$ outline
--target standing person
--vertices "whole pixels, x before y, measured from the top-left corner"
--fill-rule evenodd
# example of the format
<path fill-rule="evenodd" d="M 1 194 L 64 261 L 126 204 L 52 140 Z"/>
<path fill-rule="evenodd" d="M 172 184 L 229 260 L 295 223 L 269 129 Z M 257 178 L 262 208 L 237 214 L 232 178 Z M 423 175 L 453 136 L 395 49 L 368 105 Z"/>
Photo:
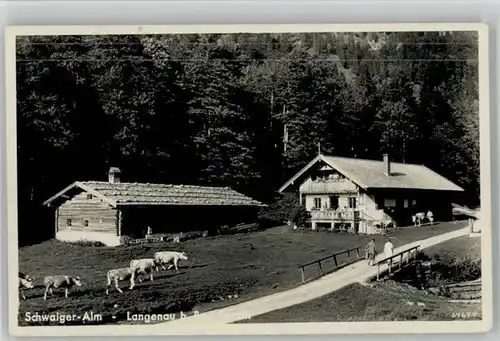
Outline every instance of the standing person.
<path fill-rule="evenodd" d="M 431 210 L 427 210 L 429 211 L 427 212 L 426 216 L 432 226 L 433 224 L 433 214 Z"/>
<path fill-rule="evenodd" d="M 366 257 L 368 260 L 368 265 L 374 265 L 374 261 L 377 253 L 375 241 L 375 239 L 373 239 L 365 246 Z"/>
<path fill-rule="evenodd" d="M 468 220 L 470 231 L 470 233 L 473 233 L 474 231 L 474 219 L 470 217 L 469 216 Z"/>
<path fill-rule="evenodd" d="M 387 241 L 384 246 L 384 254 L 386 258 L 391 257 L 393 255 L 393 251 L 394 247 L 390 239 L 387 239 Z"/>

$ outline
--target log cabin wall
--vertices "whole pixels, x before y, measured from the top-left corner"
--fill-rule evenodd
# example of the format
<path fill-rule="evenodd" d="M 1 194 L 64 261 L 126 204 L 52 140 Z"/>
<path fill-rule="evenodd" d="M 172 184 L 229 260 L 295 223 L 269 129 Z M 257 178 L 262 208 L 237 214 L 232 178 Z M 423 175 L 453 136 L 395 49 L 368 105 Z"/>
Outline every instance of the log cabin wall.
<path fill-rule="evenodd" d="M 117 210 L 113 208 L 108 204 L 100 199 L 85 192 L 78 194 L 71 199 L 60 205 L 57 211 L 57 231 L 74 230 L 108 232 L 117 233 Z"/>

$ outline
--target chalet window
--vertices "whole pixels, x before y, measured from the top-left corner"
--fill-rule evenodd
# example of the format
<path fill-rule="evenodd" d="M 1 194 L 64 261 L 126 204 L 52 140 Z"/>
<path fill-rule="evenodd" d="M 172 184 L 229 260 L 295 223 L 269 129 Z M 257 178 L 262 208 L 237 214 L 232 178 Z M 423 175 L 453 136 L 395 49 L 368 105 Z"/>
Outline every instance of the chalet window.
<path fill-rule="evenodd" d="M 404 200 L 404 208 L 408 208 L 409 206 L 409 200 L 405 199 Z"/>
<path fill-rule="evenodd" d="M 321 198 L 314 198 L 314 208 L 317 209 L 321 209 Z"/>
<path fill-rule="evenodd" d="M 384 203 L 384 207 L 396 207 L 396 200 L 394 199 L 385 199 Z"/>
<path fill-rule="evenodd" d="M 330 196 L 330 208 L 333 209 L 337 209 L 339 205 L 339 197 L 337 196 Z"/>
<path fill-rule="evenodd" d="M 93 197 L 93 195 L 91 194 L 87 194 L 86 197 L 86 199 L 92 199 Z"/>
<path fill-rule="evenodd" d="M 88 227 L 89 225 L 89 220 L 88 219 L 84 219 L 82 223 L 83 228 L 84 227 Z"/>
<path fill-rule="evenodd" d="M 71 227 L 72 225 L 72 220 L 70 219 L 66 219 L 66 226 Z"/>
<path fill-rule="evenodd" d="M 412 204 L 414 207 L 417 203 L 417 200 L 412 200 Z"/>
<path fill-rule="evenodd" d="M 357 206 L 357 198 L 355 197 L 349 197 L 348 200 L 349 208 L 355 209 Z"/>

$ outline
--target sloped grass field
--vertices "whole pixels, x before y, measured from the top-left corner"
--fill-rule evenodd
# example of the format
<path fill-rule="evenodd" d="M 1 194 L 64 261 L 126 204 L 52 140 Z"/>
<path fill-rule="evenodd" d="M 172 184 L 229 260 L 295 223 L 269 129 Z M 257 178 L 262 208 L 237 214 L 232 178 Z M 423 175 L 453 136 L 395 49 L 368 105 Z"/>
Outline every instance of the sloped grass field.
<path fill-rule="evenodd" d="M 69 244 L 53 240 L 19 249 L 19 270 L 34 276 L 37 287 L 25 293 L 27 299 L 20 302 L 18 321 L 20 325 L 55 324 L 59 322 L 26 322 L 25 317 L 26 312 L 44 314 L 74 314 L 82 316 L 86 311 L 102 315 L 103 320 L 95 323 L 127 323 L 125 314 L 166 313 L 174 314 L 200 312 L 230 305 L 296 286 L 300 281 L 299 265 L 330 254 L 357 246 L 363 247 L 373 236 L 359 236 L 329 232 L 293 231 L 286 227 L 277 227 L 263 231 L 245 234 L 202 238 L 177 244 L 163 243 L 112 248 Z M 106 284 L 106 273 L 110 269 L 128 266 L 130 259 L 152 257 L 155 252 L 162 250 L 187 251 L 190 260 L 181 261 L 178 272 L 171 270 L 154 273 L 155 278 L 153 282 L 146 281 L 137 285 L 132 291 L 128 290 L 128 282 L 121 282 L 122 294 L 111 288 L 109 296 L 105 294 Z M 394 232 L 392 238 L 395 247 L 417 240 L 465 227 L 465 222 L 454 223 L 446 223 L 418 228 L 404 228 Z M 43 301 L 42 277 L 49 275 L 66 275 L 81 276 L 83 286 L 71 291 L 67 300 L 62 290 L 54 290 L 54 296 Z M 381 248 L 386 237 L 376 236 L 377 244 Z"/>
<path fill-rule="evenodd" d="M 409 321 L 413 320 L 426 321 L 451 321 L 460 319 L 469 320 L 481 320 L 481 304 L 450 303 L 444 298 L 425 293 L 407 285 L 391 281 L 387 281 L 368 286 L 357 283 L 345 287 L 332 294 L 298 305 L 260 315 L 237 323 L 274 323 L 307 322 L 351 322 L 374 321 Z"/>
<path fill-rule="evenodd" d="M 437 254 L 448 254 L 456 258 L 462 258 L 469 257 L 473 260 L 481 260 L 481 237 L 475 237 L 463 236 L 461 237 L 455 238 L 428 248 L 424 250 L 426 255 L 432 257 Z"/>

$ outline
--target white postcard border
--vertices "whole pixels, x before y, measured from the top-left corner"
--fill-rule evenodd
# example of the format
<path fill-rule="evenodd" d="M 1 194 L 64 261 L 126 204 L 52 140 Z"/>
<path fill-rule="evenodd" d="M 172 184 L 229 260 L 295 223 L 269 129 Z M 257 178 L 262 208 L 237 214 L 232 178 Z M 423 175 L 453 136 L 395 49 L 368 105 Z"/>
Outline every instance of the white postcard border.
<path fill-rule="evenodd" d="M 154 25 L 136 26 L 132 25 L 110 26 L 6 26 L 5 33 L 6 124 L 6 167 L 8 250 L 9 330 L 12 335 L 21 336 L 103 336 L 196 335 L 218 335 L 345 334 L 442 333 L 463 333 L 486 332 L 492 328 L 493 298 L 492 256 L 491 175 L 491 153 L 489 83 L 489 51 L 488 26 L 480 23 L 406 23 L 394 24 L 390 23 L 370 24 L 276 24 L 254 25 Z M 82 35 L 125 34 L 223 33 L 310 32 L 372 32 L 375 31 L 477 31 L 479 35 L 479 101 L 480 123 L 480 154 L 481 238 L 482 270 L 482 305 L 483 317 L 482 321 L 404 322 L 334 322 L 312 323 L 283 323 L 200 325 L 185 327 L 170 327 L 166 324 L 156 325 L 84 326 L 47 326 L 19 327 L 17 318 L 19 299 L 17 291 L 16 274 L 18 270 L 17 192 L 16 85 L 16 36 L 29 35 Z"/>

